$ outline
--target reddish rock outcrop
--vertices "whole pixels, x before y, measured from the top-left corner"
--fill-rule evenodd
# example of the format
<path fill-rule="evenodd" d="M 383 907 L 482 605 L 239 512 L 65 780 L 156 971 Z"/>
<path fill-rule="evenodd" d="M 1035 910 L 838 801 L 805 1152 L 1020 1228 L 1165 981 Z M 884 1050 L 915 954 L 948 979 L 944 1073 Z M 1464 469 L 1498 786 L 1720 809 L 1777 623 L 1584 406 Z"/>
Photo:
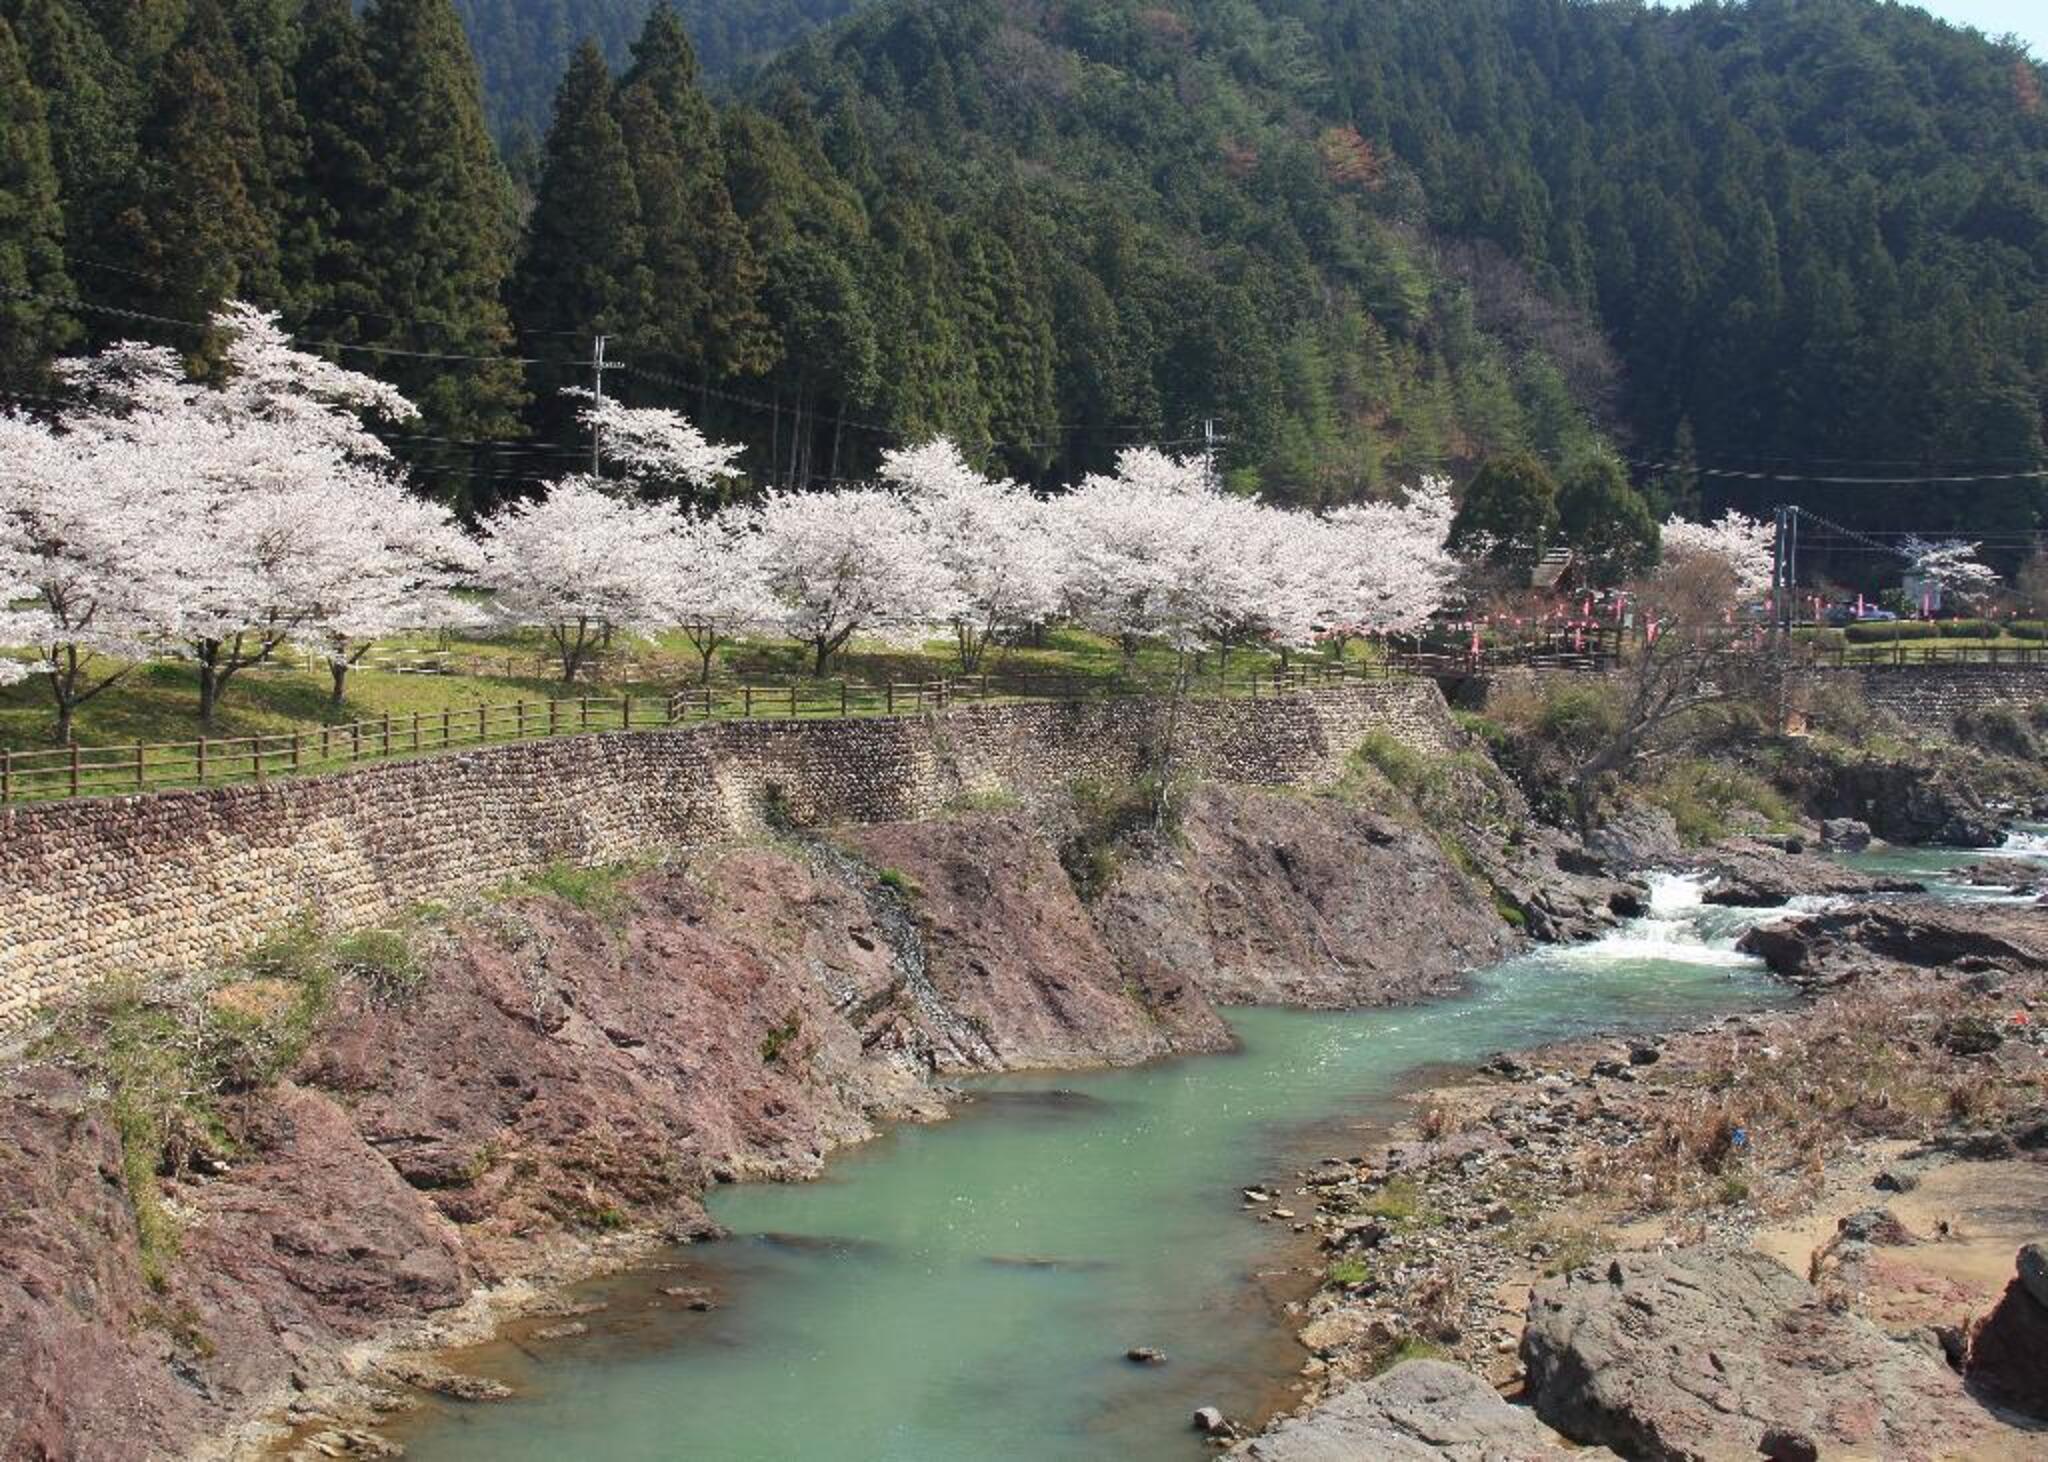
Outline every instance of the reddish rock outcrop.
<path fill-rule="evenodd" d="M 222 1154 L 157 1179 L 179 1239 L 159 1289 L 145 1283 L 119 1139 L 104 1098 L 67 1067 L 32 1062 L 1 1078 L 0 1378 L 0 1457 L 92 1459 L 174 1454 L 306 1389 L 343 1379 L 346 1348 L 459 1305 L 482 1284 L 558 1268 L 612 1228 L 691 1236 L 707 1226 L 697 1197 L 716 1180 L 814 1176 L 832 1148 L 870 1136 L 880 1120 L 939 1116 L 938 1072 L 1131 1062 L 1227 1042 L 1216 1002 L 1256 999 L 1323 1005 L 1376 1003 L 1431 992 L 1514 942 L 1485 893 L 1454 872 L 1432 838 L 1331 800 L 1208 787 L 1190 805 L 1181 845 L 1128 861 L 1105 899 L 1082 903 L 1045 834 L 1019 813 L 806 832 L 637 876 L 589 910 L 538 896 L 458 908 L 415 990 L 397 994 L 349 980 L 287 1081 L 217 1100 Z"/>

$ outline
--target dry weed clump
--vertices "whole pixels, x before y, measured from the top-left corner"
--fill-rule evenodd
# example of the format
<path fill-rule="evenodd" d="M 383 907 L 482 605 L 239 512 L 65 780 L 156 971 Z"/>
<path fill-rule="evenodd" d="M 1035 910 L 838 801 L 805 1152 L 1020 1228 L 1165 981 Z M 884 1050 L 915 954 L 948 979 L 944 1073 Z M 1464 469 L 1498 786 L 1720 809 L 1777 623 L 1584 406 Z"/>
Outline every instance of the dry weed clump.
<path fill-rule="evenodd" d="M 1955 1053 L 1941 1038 L 1947 1029 L 2012 1017 L 1983 998 L 1945 989 L 1905 1002 L 1880 992 L 1842 994 L 1829 999 L 1771 1042 L 1728 1042 L 1678 1076 L 1671 1096 L 1643 1109 L 1640 1135 L 1632 1142 L 1594 1155 L 1584 1170 L 1585 1188 L 1639 1213 L 1677 1213 L 1745 1203 L 1766 1214 L 1793 1211 L 1821 1190 L 1828 1160 L 1858 1141 L 1880 1138 L 1927 1140 L 1947 1129 L 1989 1127 L 2048 1093 L 2039 1047 L 2008 1041 L 1995 1050 Z"/>

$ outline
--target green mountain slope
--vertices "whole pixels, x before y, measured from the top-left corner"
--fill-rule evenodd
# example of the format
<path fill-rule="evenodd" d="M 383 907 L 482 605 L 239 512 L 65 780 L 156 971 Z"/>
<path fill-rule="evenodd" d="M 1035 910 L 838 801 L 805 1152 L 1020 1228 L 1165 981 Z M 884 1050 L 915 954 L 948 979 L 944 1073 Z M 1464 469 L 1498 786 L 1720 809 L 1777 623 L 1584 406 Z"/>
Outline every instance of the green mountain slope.
<path fill-rule="evenodd" d="M 483 82 L 487 117 L 501 143 L 545 132 L 554 90 L 576 45 L 593 38 L 614 66 L 624 64 L 628 46 L 647 16 L 651 0 L 458 0 L 458 10 L 476 56 Z M 682 0 L 678 6 L 707 74 L 723 78 L 783 47 L 806 32 L 852 12 L 863 0 Z"/>

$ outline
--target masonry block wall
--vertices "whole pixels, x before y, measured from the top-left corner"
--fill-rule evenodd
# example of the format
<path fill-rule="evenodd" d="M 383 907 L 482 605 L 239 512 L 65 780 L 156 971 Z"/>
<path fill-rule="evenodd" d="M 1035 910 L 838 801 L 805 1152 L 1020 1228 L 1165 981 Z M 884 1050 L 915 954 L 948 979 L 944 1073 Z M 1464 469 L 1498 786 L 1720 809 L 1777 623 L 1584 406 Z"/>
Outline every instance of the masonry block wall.
<path fill-rule="evenodd" d="M 1946 727 L 1960 711 L 2001 703 L 2024 709 L 2048 701 L 2048 666 L 2019 666 L 1875 665 L 1851 670 L 1818 672 L 1823 684 L 1832 675 L 1853 675 L 1871 705 L 1891 712 L 1910 725 Z"/>
<path fill-rule="evenodd" d="M 1141 699 L 961 708 L 926 717 L 805 722 L 730 721 L 662 731 L 529 742 L 255 786 L 21 807 L 0 812 L 0 1035 L 21 1028 L 39 1008 L 100 978 L 186 970 L 242 951 L 303 913 L 339 928 L 375 926 L 415 904 L 489 888 L 559 861 L 600 863 L 712 845 L 761 832 L 771 791 L 798 821 L 822 823 L 888 821 L 930 816 L 961 795 L 1001 791 L 1038 804 L 1078 778 L 1126 779 L 1143 769 L 1170 731 L 1179 765 L 1222 780 L 1307 787 L 1330 781 L 1369 732 L 1385 731 L 1422 750 L 1451 750 L 1460 737 L 1433 682 L 1399 679 L 1252 701 L 1187 701 L 1173 718 L 1167 702 Z"/>

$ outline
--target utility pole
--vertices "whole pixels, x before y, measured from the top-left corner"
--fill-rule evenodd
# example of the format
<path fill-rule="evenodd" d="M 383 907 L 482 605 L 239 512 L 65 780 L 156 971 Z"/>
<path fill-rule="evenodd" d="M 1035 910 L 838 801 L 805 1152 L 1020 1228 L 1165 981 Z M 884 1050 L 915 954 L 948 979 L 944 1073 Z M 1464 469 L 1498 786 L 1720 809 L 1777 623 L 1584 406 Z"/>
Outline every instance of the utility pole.
<path fill-rule="evenodd" d="M 594 405 L 601 408 L 604 401 L 604 373 L 608 367 L 605 356 L 608 337 L 603 334 L 594 335 L 592 357 Z M 592 430 L 592 476 L 601 475 L 601 426 L 593 419 Z"/>
<path fill-rule="evenodd" d="M 1779 634 L 1789 635 L 1790 622 L 1787 604 L 1789 589 L 1791 509 L 1780 504 L 1774 511 L 1774 529 L 1772 583 L 1769 610 L 1773 627 Z"/>

